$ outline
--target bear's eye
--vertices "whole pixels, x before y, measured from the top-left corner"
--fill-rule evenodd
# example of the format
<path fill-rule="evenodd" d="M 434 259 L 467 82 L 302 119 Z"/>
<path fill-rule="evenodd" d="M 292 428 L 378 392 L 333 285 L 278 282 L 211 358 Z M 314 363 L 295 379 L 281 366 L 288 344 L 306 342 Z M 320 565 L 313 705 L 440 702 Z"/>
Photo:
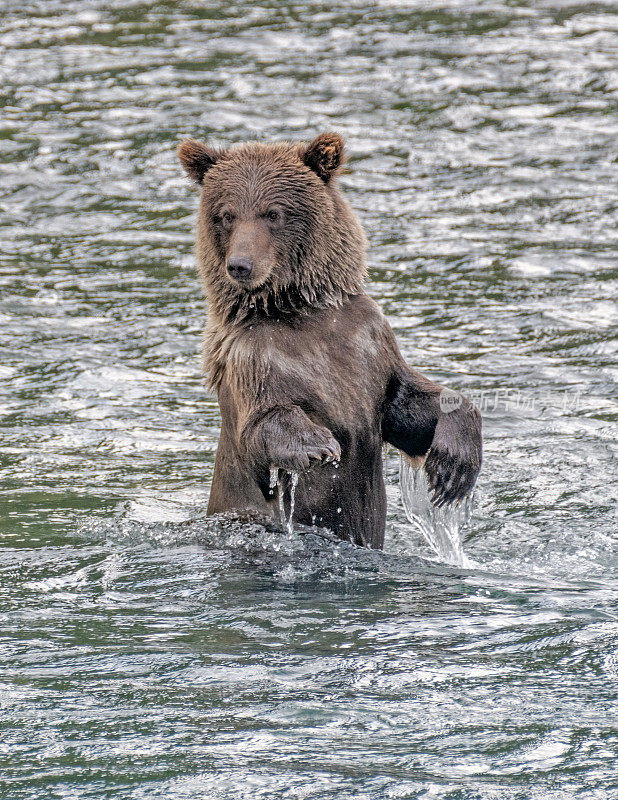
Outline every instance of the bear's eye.
<path fill-rule="evenodd" d="M 234 216 L 230 211 L 226 210 L 221 215 L 221 220 L 227 225 L 231 224 L 234 220 Z"/>
<path fill-rule="evenodd" d="M 280 220 L 281 216 L 280 212 L 278 210 L 274 209 L 270 209 L 266 214 L 267 219 L 272 222 L 277 222 Z"/>

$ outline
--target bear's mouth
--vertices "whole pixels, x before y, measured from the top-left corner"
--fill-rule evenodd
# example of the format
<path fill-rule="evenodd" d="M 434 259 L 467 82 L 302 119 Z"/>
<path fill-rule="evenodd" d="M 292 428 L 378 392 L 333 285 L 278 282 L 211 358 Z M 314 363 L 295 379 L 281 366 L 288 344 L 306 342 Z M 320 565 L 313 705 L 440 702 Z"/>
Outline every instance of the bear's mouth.
<path fill-rule="evenodd" d="M 240 279 L 235 279 L 228 275 L 229 284 L 237 290 L 244 294 L 251 294 L 255 292 L 261 292 L 266 288 L 267 278 L 260 280 L 256 278 Z"/>

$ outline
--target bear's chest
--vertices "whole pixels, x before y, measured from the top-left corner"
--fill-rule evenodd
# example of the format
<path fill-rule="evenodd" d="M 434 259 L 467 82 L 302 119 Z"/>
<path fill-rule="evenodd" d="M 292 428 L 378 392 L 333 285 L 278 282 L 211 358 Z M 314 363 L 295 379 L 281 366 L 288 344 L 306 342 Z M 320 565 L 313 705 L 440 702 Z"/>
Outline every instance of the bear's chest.
<path fill-rule="evenodd" d="M 309 412 L 342 428 L 373 426 L 384 395 L 386 383 L 385 355 L 381 350 L 379 341 L 368 325 L 350 330 L 344 326 L 338 327 L 334 318 L 329 325 L 311 326 L 309 330 L 272 325 L 259 329 L 248 330 L 227 344 L 225 376 L 233 394 L 252 402 L 298 405 Z"/>

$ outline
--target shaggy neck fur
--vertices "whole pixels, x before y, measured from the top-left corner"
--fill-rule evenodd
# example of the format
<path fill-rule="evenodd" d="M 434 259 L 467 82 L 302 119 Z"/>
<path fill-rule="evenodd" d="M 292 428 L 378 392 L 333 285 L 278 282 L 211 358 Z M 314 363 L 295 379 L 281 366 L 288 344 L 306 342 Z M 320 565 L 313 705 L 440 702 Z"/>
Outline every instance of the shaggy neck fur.
<path fill-rule="evenodd" d="M 257 293 L 247 293 L 243 296 L 235 298 L 235 302 L 222 304 L 216 296 L 210 301 L 203 345 L 203 361 L 210 388 L 218 391 L 227 366 L 230 350 L 238 336 L 263 321 L 277 319 L 292 321 L 300 316 L 308 316 L 314 311 L 327 307 L 340 308 L 349 296 L 363 293 L 364 269 L 357 281 L 343 287 L 332 285 L 323 287 L 309 286 L 276 292 L 265 289 Z"/>
<path fill-rule="evenodd" d="M 366 270 L 363 264 L 354 275 L 336 275 L 337 281 L 327 276 L 321 277 L 307 273 L 302 277 L 302 264 L 299 279 L 288 285 L 279 285 L 271 280 L 254 291 L 238 290 L 233 285 L 226 285 L 222 279 L 211 281 L 206 279 L 206 295 L 209 302 L 210 313 L 226 324 L 232 325 L 258 322 L 262 319 L 274 319 L 308 313 L 313 309 L 331 306 L 340 306 L 345 297 L 361 292 L 366 276 Z"/>

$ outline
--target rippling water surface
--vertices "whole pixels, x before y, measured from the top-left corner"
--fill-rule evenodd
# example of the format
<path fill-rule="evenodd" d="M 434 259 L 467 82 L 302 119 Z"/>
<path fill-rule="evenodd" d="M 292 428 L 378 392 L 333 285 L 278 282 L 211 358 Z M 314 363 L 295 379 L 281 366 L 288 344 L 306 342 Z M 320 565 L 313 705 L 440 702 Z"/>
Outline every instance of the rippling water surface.
<path fill-rule="evenodd" d="M 4 0 L 0 14 L 0 408 L 2 412 L 0 592 L 0 795 L 8 800 L 107 798 L 501 799 L 617 798 L 618 716 L 617 388 L 618 268 L 618 6 L 614 3 L 383 0 L 336 3 L 100 0 Z M 198 198 L 174 159 L 175 141 L 188 134 L 227 143 L 252 138 L 306 138 L 330 128 L 345 134 L 351 167 L 341 182 L 367 228 L 371 246 L 369 291 L 387 311 L 408 360 L 436 379 L 467 391 L 484 410 L 486 454 L 475 514 L 466 538 L 467 569 L 441 565 L 406 520 L 398 494 L 396 454 L 388 455 L 389 518 L 385 553 L 361 551 L 303 529 L 290 535 L 241 520 L 208 521 L 204 513 L 219 423 L 216 402 L 203 387 L 197 352 L 205 308 L 194 270 L 192 225 Z"/>

